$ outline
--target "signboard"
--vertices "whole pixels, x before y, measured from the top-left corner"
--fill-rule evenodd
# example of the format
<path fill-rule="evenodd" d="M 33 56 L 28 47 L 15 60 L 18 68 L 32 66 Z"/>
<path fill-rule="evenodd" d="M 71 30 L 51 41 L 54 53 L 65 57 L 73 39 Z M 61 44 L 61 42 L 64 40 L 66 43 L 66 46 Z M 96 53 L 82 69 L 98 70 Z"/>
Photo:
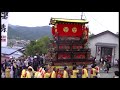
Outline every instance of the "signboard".
<path fill-rule="evenodd" d="M 2 47 L 6 47 L 7 45 L 7 39 L 8 25 L 8 12 L 1 12 L 1 45 Z"/>

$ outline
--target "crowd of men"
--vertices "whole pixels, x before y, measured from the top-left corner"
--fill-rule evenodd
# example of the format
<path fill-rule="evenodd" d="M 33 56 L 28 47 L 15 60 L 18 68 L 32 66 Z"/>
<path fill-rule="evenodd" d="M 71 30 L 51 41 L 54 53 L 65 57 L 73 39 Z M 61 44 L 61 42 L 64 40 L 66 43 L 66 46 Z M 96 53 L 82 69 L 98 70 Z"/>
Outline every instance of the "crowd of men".
<path fill-rule="evenodd" d="M 100 65 L 98 65 L 94 62 L 95 63 L 91 64 L 91 66 L 89 69 L 87 65 L 82 65 L 81 67 L 83 68 L 76 68 L 79 66 L 73 66 L 72 70 L 69 70 L 71 69 L 67 66 L 63 66 L 65 67 L 63 69 L 57 68 L 48 64 L 49 65 L 45 65 L 45 55 L 41 54 L 43 55 L 40 56 L 36 54 L 36 56 L 32 57 L 28 56 L 27 58 L 18 59 L 16 60 L 12 58 L 9 59 L 11 60 L 6 61 L 5 59 L 5 61 L 1 63 L 1 77 L 4 78 L 100 78 L 100 69 L 102 69 L 106 72 L 109 73 L 109 68 L 111 68 L 111 65 L 108 59 L 105 59 L 101 58 L 100 61 Z M 115 72 L 115 74 L 116 74 L 114 78 L 118 78 L 119 76 L 118 77 L 118 72 Z"/>
<path fill-rule="evenodd" d="M 1 77 L 4 78 L 4 77 L 7 78 L 7 77 L 10 78 L 20 78 L 22 70 L 26 67 L 30 67 L 29 66 L 33 67 L 34 70 L 37 71 L 37 67 L 44 64 L 45 62 L 45 58 L 44 60 L 45 56 L 43 53 L 41 56 L 37 54 L 35 55 L 37 56 L 31 57 L 33 56 L 29 56 L 26 58 L 27 57 L 22 57 L 18 59 L 16 59 L 12 57 L 11 56 L 9 60 L 5 60 L 2 62 L 1 63 Z"/>

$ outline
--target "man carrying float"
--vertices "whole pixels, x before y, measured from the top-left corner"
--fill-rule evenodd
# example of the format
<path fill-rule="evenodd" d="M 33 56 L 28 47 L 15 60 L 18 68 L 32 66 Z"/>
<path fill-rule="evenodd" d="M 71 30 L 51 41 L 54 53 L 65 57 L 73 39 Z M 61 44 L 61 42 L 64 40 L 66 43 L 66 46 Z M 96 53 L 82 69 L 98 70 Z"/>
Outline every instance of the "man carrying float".
<path fill-rule="evenodd" d="M 88 78 L 88 74 L 87 67 L 88 66 L 84 65 L 82 71 L 82 78 Z"/>

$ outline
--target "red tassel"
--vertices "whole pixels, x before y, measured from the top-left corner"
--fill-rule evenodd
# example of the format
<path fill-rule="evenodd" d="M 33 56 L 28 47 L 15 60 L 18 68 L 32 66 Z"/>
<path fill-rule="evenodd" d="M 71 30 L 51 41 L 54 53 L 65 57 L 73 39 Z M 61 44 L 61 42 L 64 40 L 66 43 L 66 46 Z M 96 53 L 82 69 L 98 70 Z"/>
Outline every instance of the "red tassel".
<path fill-rule="evenodd" d="M 93 70 L 91 70 L 91 74 L 93 74 Z"/>
<path fill-rule="evenodd" d="M 96 67 L 97 72 L 98 71 L 98 67 Z"/>
<path fill-rule="evenodd" d="M 82 70 L 82 74 L 84 74 L 84 70 Z"/>

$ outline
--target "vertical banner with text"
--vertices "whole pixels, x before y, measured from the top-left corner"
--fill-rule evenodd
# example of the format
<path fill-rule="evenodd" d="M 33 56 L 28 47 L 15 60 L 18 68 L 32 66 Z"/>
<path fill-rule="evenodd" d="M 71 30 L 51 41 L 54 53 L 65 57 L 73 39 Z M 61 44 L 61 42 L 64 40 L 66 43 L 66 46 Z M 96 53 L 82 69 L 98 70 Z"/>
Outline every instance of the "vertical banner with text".
<path fill-rule="evenodd" d="M 1 12 L 1 45 L 2 47 L 6 47 L 7 45 L 7 39 L 8 25 L 8 12 Z"/>

